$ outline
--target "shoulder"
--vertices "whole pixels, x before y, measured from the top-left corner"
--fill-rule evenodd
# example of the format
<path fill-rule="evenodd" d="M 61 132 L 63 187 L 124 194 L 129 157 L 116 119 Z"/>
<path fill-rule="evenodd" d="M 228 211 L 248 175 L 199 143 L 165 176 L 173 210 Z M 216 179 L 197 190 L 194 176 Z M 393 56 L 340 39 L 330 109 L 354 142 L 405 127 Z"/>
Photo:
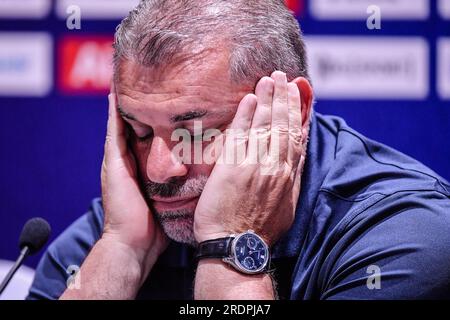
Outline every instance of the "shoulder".
<path fill-rule="evenodd" d="M 368 215 L 374 212 L 384 212 L 386 217 L 396 209 L 410 210 L 414 209 L 431 212 L 442 210 L 442 206 L 447 206 L 450 199 L 450 185 L 446 180 L 418 161 L 385 145 L 369 139 L 348 127 L 343 120 L 335 117 L 328 117 L 318 115 L 318 127 L 327 127 L 320 130 L 333 132 L 334 139 L 328 139 L 328 144 L 334 144 L 333 155 L 327 155 L 326 172 L 317 191 L 313 217 L 321 216 L 322 221 L 326 214 L 331 221 L 329 230 L 340 223 Z"/>
<path fill-rule="evenodd" d="M 450 197 L 434 191 L 426 192 L 404 192 L 382 198 L 366 209 L 343 220 L 328 236 L 324 246 L 323 258 L 320 265 L 321 275 L 320 279 L 322 298 L 379 298 L 384 299 L 450 298 L 450 222 Z M 368 286 L 373 270 L 377 270 L 380 282 L 380 290 L 374 290 Z"/>
<path fill-rule="evenodd" d="M 100 238 L 103 227 L 103 211 L 100 198 L 96 198 L 91 203 L 90 209 L 65 230 L 58 238 L 51 243 L 41 259 L 36 270 L 35 277 L 27 299 L 58 299 L 66 288 L 66 283 L 72 272 L 80 266 L 97 240 Z"/>
<path fill-rule="evenodd" d="M 311 295 L 325 299 L 347 298 L 351 299 L 432 298 L 450 297 L 450 193 L 450 186 L 446 180 L 419 162 L 391 148 L 367 138 L 348 127 L 343 120 L 333 117 L 318 116 L 318 125 L 320 133 L 328 136 L 329 150 L 326 173 L 317 191 L 305 245 L 300 257 L 306 263 L 312 261 L 310 279 L 315 285 Z M 370 290 L 367 285 L 371 275 L 369 271 L 376 267 L 381 272 L 381 290 Z"/>
<path fill-rule="evenodd" d="M 351 128 L 341 118 L 330 116 L 317 115 L 318 130 L 323 135 L 325 131 L 330 138 L 325 142 L 332 145 L 333 154 L 329 156 L 328 161 L 332 161 L 327 169 L 327 174 L 321 186 L 321 190 L 330 191 L 344 198 L 353 199 L 371 195 L 377 192 L 387 194 L 402 190 L 425 189 L 434 189 L 450 195 L 450 184 L 435 172 L 418 161 L 388 146 L 368 138 Z"/>

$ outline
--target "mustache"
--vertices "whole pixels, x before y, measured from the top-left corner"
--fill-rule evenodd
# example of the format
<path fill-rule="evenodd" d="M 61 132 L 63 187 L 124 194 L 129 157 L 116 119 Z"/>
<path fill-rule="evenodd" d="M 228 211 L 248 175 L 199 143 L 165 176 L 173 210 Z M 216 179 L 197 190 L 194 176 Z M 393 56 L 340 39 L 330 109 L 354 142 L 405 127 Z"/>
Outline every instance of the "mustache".
<path fill-rule="evenodd" d="M 172 197 L 191 196 L 193 197 L 200 196 L 203 190 L 205 185 L 208 178 L 207 176 L 202 175 L 194 178 L 185 179 L 177 178 L 171 178 L 168 182 L 164 183 L 156 183 L 151 181 L 147 181 L 143 183 L 143 187 L 144 191 L 149 198 L 156 196 L 161 197 Z"/>

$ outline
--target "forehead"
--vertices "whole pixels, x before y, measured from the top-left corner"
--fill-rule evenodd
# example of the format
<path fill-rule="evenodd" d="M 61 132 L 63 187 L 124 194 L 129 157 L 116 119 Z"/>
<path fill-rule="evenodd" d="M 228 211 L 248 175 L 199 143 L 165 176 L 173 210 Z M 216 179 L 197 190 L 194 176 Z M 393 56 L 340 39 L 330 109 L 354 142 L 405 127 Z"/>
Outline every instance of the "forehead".
<path fill-rule="evenodd" d="M 118 71 L 116 87 L 121 108 L 131 113 L 150 113 L 154 116 L 184 112 L 197 109 L 211 109 L 222 113 L 235 110 L 240 101 L 245 94 L 250 93 L 251 88 L 247 85 L 240 85 L 231 82 L 229 75 L 228 60 L 224 54 L 211 54 L 209 56 L 176 66 L 170 66 L 157 70 L 140 65 L 132 61 L 122 61 Z"/>

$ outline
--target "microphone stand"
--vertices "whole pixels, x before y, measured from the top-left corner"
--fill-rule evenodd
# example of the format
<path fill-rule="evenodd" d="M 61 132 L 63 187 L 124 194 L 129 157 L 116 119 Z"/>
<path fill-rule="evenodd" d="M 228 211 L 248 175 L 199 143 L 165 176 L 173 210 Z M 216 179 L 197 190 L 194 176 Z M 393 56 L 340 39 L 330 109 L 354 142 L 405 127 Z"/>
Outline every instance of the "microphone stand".
<path fill-rule="evenodd" d="M 15 263 L 6 276 L 0 286 L 0 295 L 2 294 L 6 287 L 17 270 L 22 264 L 24 260 L 28 255 L 30 250 L 28 246 L 25 246 L 21 251 L 19 256 Z"/>

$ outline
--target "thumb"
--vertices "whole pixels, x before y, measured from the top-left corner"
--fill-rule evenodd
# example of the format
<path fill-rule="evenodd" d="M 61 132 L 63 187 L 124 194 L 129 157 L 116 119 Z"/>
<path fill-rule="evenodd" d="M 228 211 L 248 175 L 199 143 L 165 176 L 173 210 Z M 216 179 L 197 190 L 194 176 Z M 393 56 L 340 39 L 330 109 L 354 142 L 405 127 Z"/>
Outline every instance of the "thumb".
<path fill-rule="evenodd" d="M 123 120 L 120 116 L 116 106 L 116 96 L 113 92 L 108 95 L 109 106 L 108 117 L 107 131 L 105 143 L 105 160 L 111 160 L 121 158 L 125 158 L 127 153 L 126 133 L 125 126 Z"/>

